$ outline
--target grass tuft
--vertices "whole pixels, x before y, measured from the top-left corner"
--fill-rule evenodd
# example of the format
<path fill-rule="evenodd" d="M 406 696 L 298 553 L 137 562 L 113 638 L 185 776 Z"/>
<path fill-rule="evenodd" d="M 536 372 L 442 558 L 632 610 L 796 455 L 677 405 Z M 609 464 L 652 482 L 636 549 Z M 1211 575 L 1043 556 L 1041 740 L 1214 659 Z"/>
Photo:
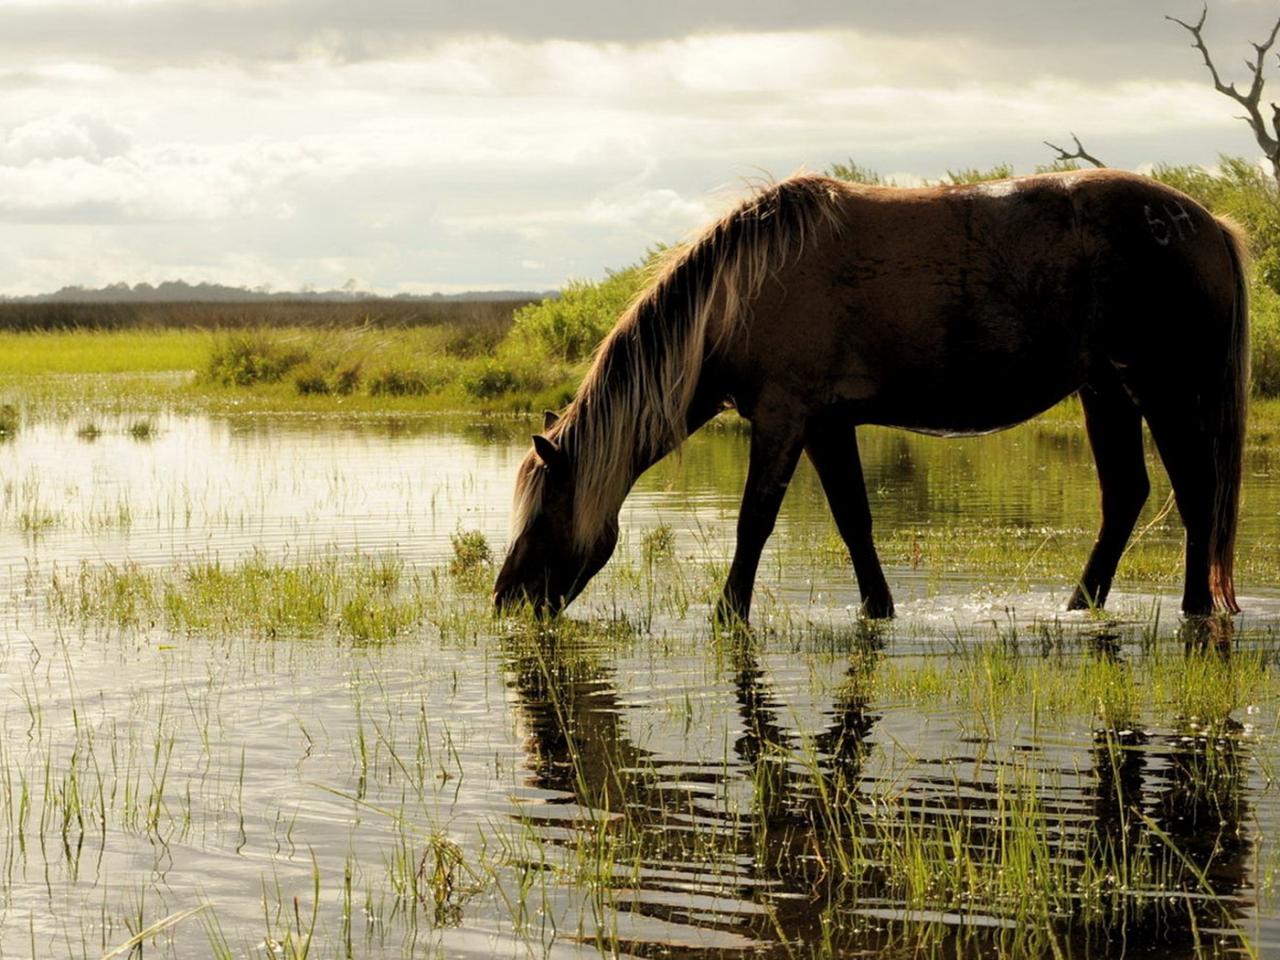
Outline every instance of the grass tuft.
<path fill-rule="evenodd" d="M 456 577 L 474 577 L 488 571 L 493 561 L 493 555 L 490 545 L 482 532 L 475 530 L 457 532 L 450 537 L 454 556 L 449 565 L 449 572 Z"/>

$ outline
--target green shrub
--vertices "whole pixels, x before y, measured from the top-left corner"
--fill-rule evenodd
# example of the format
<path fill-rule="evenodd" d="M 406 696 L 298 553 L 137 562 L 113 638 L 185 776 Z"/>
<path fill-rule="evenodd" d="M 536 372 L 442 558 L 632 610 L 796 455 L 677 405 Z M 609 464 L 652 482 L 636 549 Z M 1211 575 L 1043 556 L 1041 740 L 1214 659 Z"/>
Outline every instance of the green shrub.
<path fill-rule="evenodd" d="M 660 249 L 651 252 L 646 262 L 617 271 L 611 271 L 599 282 L 571 281 L 559 295 L 525 307 L 516 312 L 514 321 L 516 334 L 533 341 L 546 356 L 572 364 L 587 357 L 646 283 L 652 266 L 661 255 Z"/>
<path fill-rule="evenodd" d="M 326 395 L 333 392 L 325 370 L 320 365 L 313 363 L 307 363 L 294 376 L 295 388 L 300 395 Z"/>
<path fill-rule="evenodd" d="M 1252 285 L 1251 317 L 1252 381 L 1255 394 L 1266 397 L 1280 396 L 1280 294 L 1263 282 L 1255 281 Z"/>
<path fill-rule="evenodd" d="M 261 330 L 242 330 L 221 334 L 215 338 L 206 370 L 208 380 L 226 385 L 242 386 L 277 382 L 292 370 L 309 359 L 309 352 L 296 339 Z"/>
<path fill-rule="evenodd" d="M 338 367 L 334 373 L 332 388 L 333 392 L 343 396 L 348 396 L 356 392 L 359 387 L 361 379 L 362 365 L 359 361 L 354 363 Z"/>
<path fill-rule="evenodd" d="M 359 387 L 361 379 L 361 364 L 358 362 L 344 366 L 337 366 L 333 360 L 324 362 L 308 361 L 299 368 L 294 375 L 295 388 L 300 395 L 324 395 L 335 394 L 345 396 L 353 394 Z"/>
<path fill-rule="evenodd" d="M 462 385 L 467 394 L 478 399 L 492 399 L 510 392 L 516 387 L 518 382 L 516 374 L 508 367 L 494 360 L 487 360 L 466 371 L 461 378 Z"/>
<path fill-rule="evenodd" d="M 444 381 L 437 377 L 431 377 L 425 372 L 415 368 L 387 367 L 378 371 L 368 379 L 368 388 L 371 396 L 422 396 L 442 386 Z"/>
<path fill-rule="evenodd" d="M 853 183 L 873 186 L 892 185 L 892 181 L 888 181 L 876 170 L 860 165 L 850 159 L 846 162 L 832 164 L 826 171 L 827 176 Z M 959 185 L 1004 179 L 1015 176 L 1014 167 L 1009 164 L 997 164 L 988 169 L 964 168 L 954 171 L 948 170 L 947 175 L 941 182 L 953 185 Z M 1076 169 L 1072 166 L 1064 169 Z"/>
<path fill-rule="evenodd" d="M 492 355 L 511 328 L 510 317 L 497 321 L 478 317 L 472 322 L 444 327 L 444 351 L 447 356 L 465 359 Z"/>
<path fill-rule="evenodd" d="M 885 181 L 881 174 L 871 168 L 860 165 L 850 159 L 845 163 L 835 163 L 827 171 L 828 176 L 848 182 L 874 186 L 884 185 Z"/>
<path fill-rule="evenodd" d="M 948 170 L 945 182 L 954 185 L 963 185 L 989 181 L 1007 179 L 1015 175 L 1014 168 L 1008 164 L 998 164 L 986 170 L 982 170 L 975 168 L 964 168 L 954 171 Z"/>

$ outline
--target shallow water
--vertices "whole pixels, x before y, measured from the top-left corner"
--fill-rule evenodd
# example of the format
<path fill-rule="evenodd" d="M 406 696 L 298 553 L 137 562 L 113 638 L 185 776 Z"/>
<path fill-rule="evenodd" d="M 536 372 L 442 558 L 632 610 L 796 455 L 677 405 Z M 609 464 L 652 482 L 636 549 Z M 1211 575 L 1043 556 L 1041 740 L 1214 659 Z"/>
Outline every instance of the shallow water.
<path fill-rule="evenodd" d="M 733 429 L 705 431 L 641 482 L 624 509 L 621 555 L 572 610 L 579 628 L 545 636 L 485 617 L 485 581 L 460 586 L 441 573 L 460 529 L 504 544 L 512 477 L 527 445 L 527 425 L 464 419 L 376 422 L 163 416 L 135 437 L 129 418 L 33 423 L 0 449 L 0 569 L 4 569 L 3 745 L 0 948 L 5 956 L 99 956 L 152 923 L 193 906 L 206 909 L 147 939 L 146 956 L 286 956 L 310 935 L 313 956 L 826 953 L 921 951 L 985 955 L 1012 921 L 990 897 L 937 909 L 923 892 L 912 900 L 882 850 L 906 825 L 981 860 L 1007 829 L 1014 796 L 1067 873 L 1121 843 L 1179 858 L 1176 890 L 1130 882 L 1099 921 L 1068 905 L 1043 918 L 1072 956 L 1211 955 L 1215 949 L 1280 952 L 1274 899 L 1278 704 L 1269 693 L 1202 733 L 1194 716 L 1109 726 L 1085 716 L 924 707 L 868 676 L 953 659 L 964 644 L 1001 641 L 1029 656 L 1098 657 L 1123 665 L 1179 656 L 1176 584 L 1118 580 L 1111 622 L 1059 612 L 1094 534 L 1097 494 L 1082 430 L 1033 427 L 961 442 L 869 430 L 861 443 L 878 531 L 905 549 L 884 554 L 900 617 L 887 629 L 867 631 L 812 472 L 800 471 L 762 569 L 754 638 L 713 637 L 706 606 L 727 563 L 745 461 L 745 437 Z M 363 646 L 326 634 L 261 636 L 250 627 L 174 632 L 161 621 L 124 626 L 68 613 L 50 600 L 50 583 L 86 569 L 137 567 L 178 578 L 190 563 L 392 555 L 449 598 L 406 637 Z M 930 563 L 937 531 L 946 539 L 997 531 L 1034 560 L 1041 546 L 1074 558 L 1060 573 L 1006 577 Z M 1280 495 L 1270 454 L 1251 452 L 1242 556 L 1274 551 Z M 1272 670 L 1280 584 L 1244 580 L 1236 644 Z M 673 555 L 647 567 L 643 535 L 663 523 L 675 532 Z M 1177 541 L 1179 526 L 1166 520 L 1144 533 L 1150 543 Z M 831 859 L 861 837 L 855 864 Z M 1145 525 L 1168 493 L 1157 480 Z"/>

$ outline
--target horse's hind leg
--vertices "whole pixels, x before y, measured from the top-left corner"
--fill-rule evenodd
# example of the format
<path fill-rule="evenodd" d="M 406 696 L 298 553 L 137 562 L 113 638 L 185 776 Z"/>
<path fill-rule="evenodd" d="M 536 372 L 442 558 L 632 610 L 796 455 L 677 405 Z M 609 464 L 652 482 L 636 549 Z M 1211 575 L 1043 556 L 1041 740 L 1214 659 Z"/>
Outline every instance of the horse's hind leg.
<path fill-rule="evenodd" d="M 749 616 L 754 583 L 763 548 L 774 527 L 779 509 L 798 460 L 803 443 L 801 422 L 763 417 L 753 419 L 748 474 L 737 526 L 737 543 L 728 578 L 716 611 L 716 619 L 724 623 L 745 622 Z"/>
<path fill-rule="evenodd" d="M 1166 395 L 1158 402 L 1150 402 L 1143 396 L 1143 412 L 1168 475 L 1186 532 L 1185 555 L 1185 580 L 1182 610 L 1187 616 L 1201 616 L 1213 613 L 1213 600 L 1210 584 L 1211 543 L 1215 484 L 1213 439 L 1198 424 L 1199 420 L 1193 398 Z"/>
<path fill-rule="evenodd" d="M 872 521 L 857 444 L 855 426 L 831 417 L 812 418 L 806 430 L 805 443 L 807 454 L 815 467 L 832 511 L 838 529 L 850 553 L 859 586 L 864 614 L 874 618 L 892 617 L 894 604 L 876 552 L 872 537 Z"/>
<path fill-rule="evenodd" d="M 1114 378 L 1101 383 L 1088 385 L 1080 391 L 1088 435 L 1094 455 L 1101 494 L 1102 524 L 1095 544 L 1068 606 L 1071 610 L 1100 607 L 1105 603 L 1118 563 L 1149 493 L 1149 483 L 1145 466 L 1140 412 L 1122 385 Z"/>

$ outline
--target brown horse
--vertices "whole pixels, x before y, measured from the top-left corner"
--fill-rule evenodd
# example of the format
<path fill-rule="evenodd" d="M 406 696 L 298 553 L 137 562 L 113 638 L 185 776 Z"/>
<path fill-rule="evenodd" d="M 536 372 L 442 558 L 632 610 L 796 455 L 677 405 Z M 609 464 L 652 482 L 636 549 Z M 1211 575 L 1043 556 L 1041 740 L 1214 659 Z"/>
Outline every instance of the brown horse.
<path fill-rule="evenodd" d="M 748 617 L 757 565 L 801 451 L 810 455 L 851 558 L 867 615 L 891 616 L 894 605 L 871 538 L 872 524 L 855 437 L 858 424 L 880 424 L 943 436 L 995 431 L 1029 419 L 1078 391 L 1102 492 L 1102 527 L 1069 607 L 1101 606 L 1148 491 L 1140 425 L 1145 418 L 1171 482 L 1186 530 L 1184 612 L 1236 611 L 1232 569 L 1244 436 L 1248 355 L 1244 237 L 1183 194 L 1144 178 L 1112 170 L 1027 177 L 970 186 L 911 189 L 860 187 L 818 176 L 795 177 L 758 193 L 676 252 L 604 340 L 580 389 L 562 417 L 552 415 L 517 472 L 513 538 L 493 593 L 498 608 L 525 598 L 539 610 L 559 611 L 607 561 L 617 541 L 619 509 L 634 480 L 718 412 L 731 405 L 752 424 L 749 469 L 737 531 L 737 547 L 717 614 L 731 619 Z"/>

